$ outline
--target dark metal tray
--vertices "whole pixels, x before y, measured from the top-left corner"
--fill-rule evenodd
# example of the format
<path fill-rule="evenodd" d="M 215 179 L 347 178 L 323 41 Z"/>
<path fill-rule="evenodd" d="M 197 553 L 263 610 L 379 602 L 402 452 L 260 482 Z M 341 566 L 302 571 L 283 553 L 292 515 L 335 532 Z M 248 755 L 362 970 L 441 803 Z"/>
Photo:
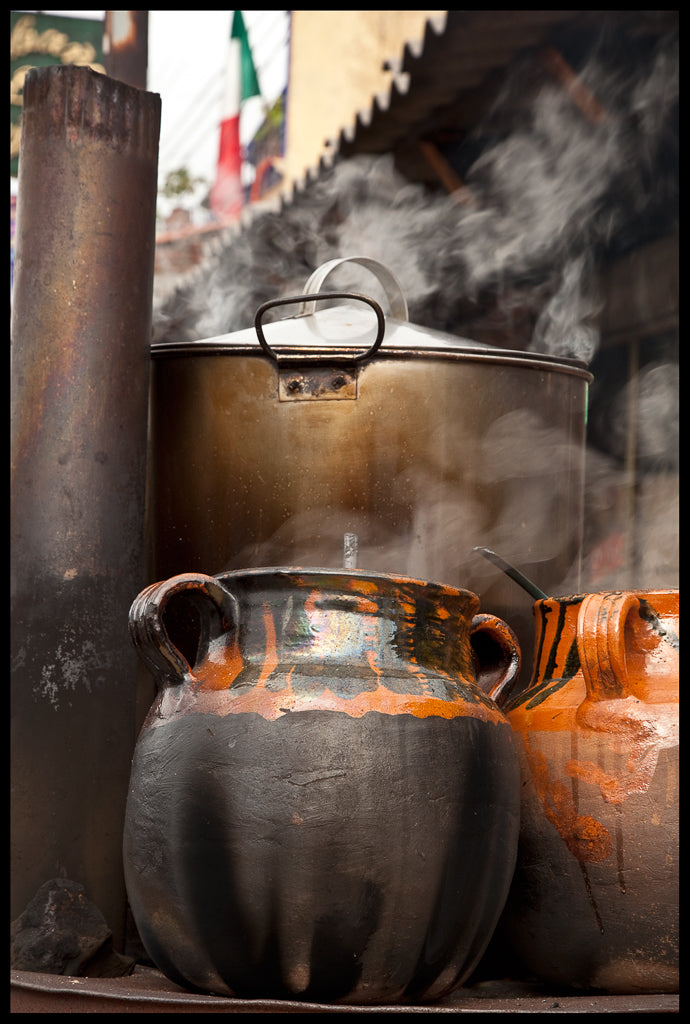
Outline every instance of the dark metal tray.
<path fill-rule="evenodd" d="M 437 1003 L 420 1006 L 393 1005 L 377 1006 L 347 1006 L 271 1000 L 245 1000 L 191 993 L 180 988 L 154 969 L 138 966 L 130 976 L 115 978 L 87 978 L 18 971 L 11 971 L 11 1013 L 174 1013 L 178 1012 L 259 1013 L 534 1013 L 679 1013 L 679 998 L 678 994 L 610 995 L 562 995 L 541 991 L 533 986 L 507 981 L 486 981 L 468 988 L 462 988 Z"/>

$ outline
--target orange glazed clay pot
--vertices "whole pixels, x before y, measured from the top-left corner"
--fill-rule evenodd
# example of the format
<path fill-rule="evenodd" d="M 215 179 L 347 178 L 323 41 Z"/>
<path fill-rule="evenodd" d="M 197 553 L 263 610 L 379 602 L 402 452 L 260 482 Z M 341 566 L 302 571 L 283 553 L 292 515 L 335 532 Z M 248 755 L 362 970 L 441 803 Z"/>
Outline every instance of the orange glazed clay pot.
<path fill-rule="evenodd" d="M 134 755 L 124 834 L 124 858 L 128 895 L 139 933 L 152 959 L 169 978 L 185 987 L 243 998 L 275 998 L 355 1004 L 428 1001 L 441 997 L 468 977 L 485 950 L 503 908 L 514 869 L 519 825 L 519 772 L 512 731 L 495 702 L 484 694 L 516 676 L 520 654 L 511 630 L 496 617 L 478 614 L 479 599 L 471 592 L 396 576 L 323 570 L 254 569 L 219 575 L 186 574 L 146 588 L 129 613 L 133 643 L 158 680 L 158 694 L 139 738 Z M 166 609 L 179 596 L 195 601 L 202 626 L 198 652 L 186 659 L 166 628 Z"/>
<path fill-rule="evenodd" d="M 499 931 L 528 970 L 547 983 L 624 994 L 678 991 L 679 900 L 678 807 L 679 594 L 677 590 L 601 593 L 535 602 L 536 654 L 531 686 L 503 707 L 519 741 L 522 781 L 521 830 L 516 873 Z"/>

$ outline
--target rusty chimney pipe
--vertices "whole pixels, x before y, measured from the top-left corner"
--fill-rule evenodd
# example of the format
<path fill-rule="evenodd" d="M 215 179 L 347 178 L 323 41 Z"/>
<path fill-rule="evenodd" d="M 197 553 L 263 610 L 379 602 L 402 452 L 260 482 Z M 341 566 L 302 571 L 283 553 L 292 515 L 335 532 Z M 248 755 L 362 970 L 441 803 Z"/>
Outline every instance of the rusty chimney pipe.
<path fill-rule="evenodd" d="M 79 66 L 50 66 L 31 69 L 25 83 L 21 142 L 11 349 L 11 580 L 12 713 L 11 912 L 14 920 L 46 880 L 62 876 L 82 884 L 109 924 L 115 945 L 123 943 L 126 906 L 121 860 L 122 826 L 135 729 L 137 670 L 127 631 L 128 608 L 143 584 L 145 482 L 160 98 Z"/>

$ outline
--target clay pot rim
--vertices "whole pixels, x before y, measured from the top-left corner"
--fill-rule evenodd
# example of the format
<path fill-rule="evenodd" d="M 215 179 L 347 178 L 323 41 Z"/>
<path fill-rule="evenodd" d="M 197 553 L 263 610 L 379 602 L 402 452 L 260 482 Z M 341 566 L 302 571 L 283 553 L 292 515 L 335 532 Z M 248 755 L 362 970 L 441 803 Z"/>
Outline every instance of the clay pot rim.
<path fill-rule="evenodd" d="M 252 580 L 273 579 L 278 580 L 301 579 L 317 583 L 320 579 L 332 584 L 365 582 L 386 583 L 423 589 L 436 595 L 466 598 L 479 603 L 479 597 L 475 592 L 438 581 L 422 579 L 401 574 L 359 569 L 335 568 L 283 565 L 285 566 L 270 566 L 231 570 L 214 574 L 214 578 L 222 582 L 236 580 Z"/>
<path fill-rule="evenodd" d="M 679 588 L 621 588 L 617 589 L 606 589 L 574 594 L 547 597 L 534 601 L 534 607 L 552 604 L 576 603 L 581 602 L 592 594 L 604 595 L 615 594 L 630 594 L 637 597 L 663 596 L 674 596 L 679 595 Z"/>

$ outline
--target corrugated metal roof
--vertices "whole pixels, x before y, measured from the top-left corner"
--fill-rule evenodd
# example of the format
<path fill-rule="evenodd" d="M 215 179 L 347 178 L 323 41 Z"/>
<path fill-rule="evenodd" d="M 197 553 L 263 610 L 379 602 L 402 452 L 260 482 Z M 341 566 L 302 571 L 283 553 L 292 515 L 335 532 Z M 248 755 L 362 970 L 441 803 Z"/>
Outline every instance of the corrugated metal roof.
<path fill-rule="evenodd" d="M 329 141 L 329 152 L 296 191 L 306 187 L 336 160 L 359 155 L 392 152 L 402 146 L 407 148 L 405 172 L 412 180 L 433 181 L 433 172 L 423 154 L 410 152 L 410 144 L 451 128 L 453 132 L 468 131 L 477 125 L 493 98 L 506 69 L 522 52 L 551 45 L 555 32 L 567 33 L 569 22 L 575 31 L 585 25 L 604 27 L 609 24 L 634 23 L 637 32 L 648 23 L 657 32 L 665 17 L 677 17 L 677 12 L 611 11 L 448 11 L 444 18 L 428 19 L 422 40 L 406 42 L 400 58 L 387 63 L 394 72 L 389 91 L 374 96 L 370 106 L 359 111 L 351 124 L 342 127 L 337 136 Z"/>
<path fill-rule="evenodd" d="M 551 29 L 582 12 L 556 11 L 448 11 L 444 18 L 428 19 L 422 40 L 406 42 L 401 56 L 387 63 L 393 73 L 390 89 L 373 97 L 370 106 L 359 111 L 351 124 L 344 126 L 329 144 L 329 151 L 309 179 L 337 159 L 363 154 L 377 154 L 391 151 L 412 134 L 428 133 L 432 120 L 437 119 L 439 112 L 452 106 L 462 96 L 477 91 L 492 73 L 504 69 L 521 49 L 539 44 Z M 472 102 L 465 118 L 476 121 L 480 112 Z"/>

